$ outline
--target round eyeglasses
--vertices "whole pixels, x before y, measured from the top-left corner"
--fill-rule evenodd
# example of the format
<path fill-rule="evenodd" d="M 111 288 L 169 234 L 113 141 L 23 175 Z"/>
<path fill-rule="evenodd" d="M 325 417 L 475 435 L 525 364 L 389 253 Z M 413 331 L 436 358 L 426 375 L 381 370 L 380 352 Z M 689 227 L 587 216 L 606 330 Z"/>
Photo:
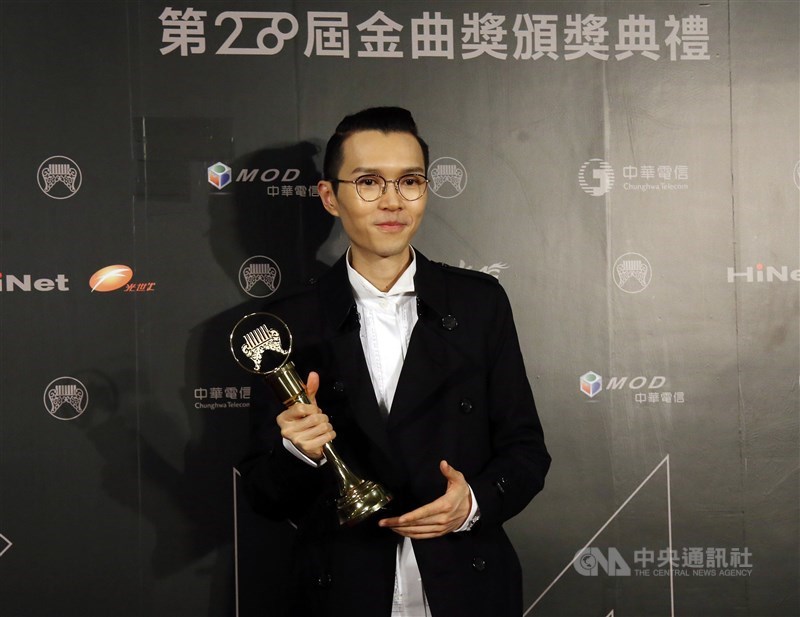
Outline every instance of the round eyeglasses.
<path fill-rule="evenodd" d="M 354 184 L 358 195 L 365 201 L 375 201 L 385 194 L 389 182 L 394 184 L 396 189 L 403 198 L 408 201 L 414 201 L 420 199 L 426 192 L 429 180 L 424 175 L 414 173 L 403 175 L 394 180 L 388 180 L 381 176 L 376 174 L 363 175 L 354 180 L 334 179 L 339 182 Z"/>

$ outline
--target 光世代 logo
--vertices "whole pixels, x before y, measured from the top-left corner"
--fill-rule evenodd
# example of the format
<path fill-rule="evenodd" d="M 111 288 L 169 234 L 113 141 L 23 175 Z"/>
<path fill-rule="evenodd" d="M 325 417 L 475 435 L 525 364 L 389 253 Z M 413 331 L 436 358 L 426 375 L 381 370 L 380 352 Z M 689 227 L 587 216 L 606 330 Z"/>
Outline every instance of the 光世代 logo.
<path fill-rule="evenodd" d="M 258 298 L 264 298 L 273 294 L 279 288 L 281 276 L 280 270 L 276 262 L 267 256 L 261 255 L 256 255 L 245 260 L 242 264 L 240 268 L 238 277 L 241 288 L 250 296 Z"/>
<path fill-rule="evenodd" d="M 439 197 L 446 199 L 450 199 L 458 196 L 465 190 L 467 183 L 467 174 L 466 169 L 460 161 L 451 157 L 440 157 L 435 160 L 429 165 L 428 174 L 430 181 L 430 187 L 432 192 Z"/>
<path fill-rule="evenodd" d="M 93 274 L 90 278 L 88 283 L 92 293 L 97 292 L 111 292 L 124 288 L 124 293 L 143 292 L 151 292 L 155 290 L 156 282 L 131 282 L 134 272 L 129 266 L 121 264 L 117 264 L 104 267 Z"/>
<path fill-rule="evenodd" d="M 59 200 L 68 199 L 77 193 L 82 183 L 82 173 L 77 163 L 68 157 L 57 155 L 49 158 L 42 162 L 37 171 L 37 181 L 40 188 L 48 197 Z"/>
<path fill-rule="evenodd" d="M 59 420 L 72 420 L 78 417 L 85 411 L 88 404 L 88 391 L 83 383 L 76 379 L 68 376 L 64 376 L 53 380 L 45 387 L 43 399 L 45 407 L 50 415 Z"/>
<path fill-rule="evenodd" d="M 583 191 L 592 196 L 601 196 L 607 193 L 613 188 L 615 179 L 614 171 L 611 165 L 602 159 L 592 158 L 581 165 L 578 176 L 579 185 Z M 590 171 L 591 172 L 588 178 L 586 173 Z"/>
<path fill-rule="evenodd" d="M 92 292 L 110 292 L 121 288 L 127 284 L 131 279 L 133 275 L 133 270 L 129 267 L 125 265 L 112 265 L 100 269 L 90 277 L 89 284 Z"/>

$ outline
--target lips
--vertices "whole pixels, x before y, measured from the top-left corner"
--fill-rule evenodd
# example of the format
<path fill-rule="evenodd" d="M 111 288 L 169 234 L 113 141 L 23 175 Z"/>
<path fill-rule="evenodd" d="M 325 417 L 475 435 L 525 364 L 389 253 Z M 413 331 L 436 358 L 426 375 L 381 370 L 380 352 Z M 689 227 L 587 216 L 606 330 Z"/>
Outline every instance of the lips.
<path fill-rule="evenodd" d="M 403 229 L 408 225 L 402 222 L 396 221 L 387 221 L 385 222 L 377 223 L 376 226 L 383 230 L 390 231 L 394 231 Z"/>

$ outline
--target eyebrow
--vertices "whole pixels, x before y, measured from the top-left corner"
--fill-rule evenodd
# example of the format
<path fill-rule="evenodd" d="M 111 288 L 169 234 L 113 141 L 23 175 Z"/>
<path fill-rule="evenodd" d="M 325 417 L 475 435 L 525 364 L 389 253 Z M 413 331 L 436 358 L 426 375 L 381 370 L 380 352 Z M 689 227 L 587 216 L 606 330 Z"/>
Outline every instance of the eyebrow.
<path fill-rule="evenodd" d="M 352 173 L 371 174 L 380 175 L 381 170 L 377 168 L 363 167 L 357 167 L 350 172 Z M 411 173 L 420 173 L 424 174 L 424 168 L 417 166 L 411 167 L 401 170 L 400 175 Z"/>

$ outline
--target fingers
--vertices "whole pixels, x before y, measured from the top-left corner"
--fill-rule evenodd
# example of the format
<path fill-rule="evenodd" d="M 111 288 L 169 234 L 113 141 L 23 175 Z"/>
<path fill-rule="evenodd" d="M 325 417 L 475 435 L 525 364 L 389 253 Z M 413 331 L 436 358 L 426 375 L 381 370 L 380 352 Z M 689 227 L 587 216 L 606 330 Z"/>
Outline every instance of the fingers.
<path fill-rule="evenodd" d="M 308 376 L 305 386 L 306 392 L 312 404 L 316 404 L 316 400 L 315 396 L 319 388 L 320 383 L 320 379 L 318 373 L 311 371 Z"/>
<path fill-rule="evenodd" d="M 442 460 L 439 465 L 442 475 L 450 482 L 456 482 L 465 481 L 462 473 L 457 470 L 448 464 L 446 460 Z"/>
<path fill-rule="evenodd" d="M 413 533 L 425 530 L 441 533 L 457 528 L 463 518 L 457 505 L 451 497 L 444 496 L 415 510 L 400 516 L 379 520 L 379 526 L 391 528 L 396 531 Z"/>
<path fill-rule="evenodd" d="M 388 528 L 402 536 L 418 539 L 433 538 L 449 533 L 459 528 L 467 518 L 470 510 L 471 500 L 470 489 L 462 473 L 450 466 L 446 461 L 442 460 L 439 465 L 440 471 L 447 480 L 447 488 L 444 495 L 435 500 L 401 516 L 383 519 L 379 520 L 379 526 Z"/>
<path fill-rule="evenodd" d="M 329 420 L 328 416 L 323 413 L 314 405 L 297 404 L 281 413 L 277 418 L 277 422 L 281 430 L 281 436 L 290 441 L 302 452 L 311 458 L 317 460 L 322 458 L 322 447 L 335 438 L 336 434 Z"/>

